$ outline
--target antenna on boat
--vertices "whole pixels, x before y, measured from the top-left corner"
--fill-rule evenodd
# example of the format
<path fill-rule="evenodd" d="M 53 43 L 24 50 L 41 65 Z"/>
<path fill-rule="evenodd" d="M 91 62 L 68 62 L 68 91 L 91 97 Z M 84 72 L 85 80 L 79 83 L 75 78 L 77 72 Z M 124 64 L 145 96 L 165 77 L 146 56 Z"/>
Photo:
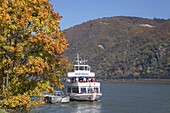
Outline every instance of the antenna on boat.
<path fill-rule="evenodd" d="M 85 66 L 87 60 L 86 59 L 85 57 L 83 61 L 84 63 Z"/>
<path fill-rule="evenodd" d="M 74 60 L 77 64 L 78 65 L 82 65 L 84 61 L 81 57 L 80 58 L 78 53 L 77 52 L 77 57 L 74 58 Z"/>
<path fill-rule="evenodd" d="M 77 52 L 77 56 L 78 64 L 79 66 L 79 54 Z"/>

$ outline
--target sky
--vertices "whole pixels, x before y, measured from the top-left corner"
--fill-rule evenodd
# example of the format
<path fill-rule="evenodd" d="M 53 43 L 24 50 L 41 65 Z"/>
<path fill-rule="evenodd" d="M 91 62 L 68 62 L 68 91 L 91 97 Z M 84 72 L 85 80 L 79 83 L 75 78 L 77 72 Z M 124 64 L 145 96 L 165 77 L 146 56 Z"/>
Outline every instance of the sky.
<path fill-rule="evenodd" d="M 51 2 L 49 2 L 53 5 L 54 9 L 54 12 L 58 12 L 63 17 L 60 22 L 60 26 L 62 30 L 69 28 L 87 21 L 105 17 L 124 16 L 129 16 L 147 18 L 152 19 L 155 17 L 157 18 L 170 19 L 170 0 L 51 0 Z"/>

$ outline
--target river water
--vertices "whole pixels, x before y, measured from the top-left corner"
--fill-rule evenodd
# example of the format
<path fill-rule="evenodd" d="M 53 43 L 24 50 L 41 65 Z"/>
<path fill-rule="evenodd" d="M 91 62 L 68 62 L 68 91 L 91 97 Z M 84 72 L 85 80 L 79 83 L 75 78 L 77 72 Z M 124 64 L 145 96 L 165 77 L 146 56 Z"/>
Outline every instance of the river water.
<path fill-rule="evenodd" d="M 91 102 L 85 101 L 87 102 L 77 101 L 71 101 L 70 103 L 60 104 L 46 104 L 41 106 L 35 110 L 31 111 L 34 113 L 36 112 L 41 113 L 170 113 L 170 84 L 152 84 L 132 83 L 121 83 L 105 82 L 101 82 L 101 87 L 103 95 L 100 101 Z"/>

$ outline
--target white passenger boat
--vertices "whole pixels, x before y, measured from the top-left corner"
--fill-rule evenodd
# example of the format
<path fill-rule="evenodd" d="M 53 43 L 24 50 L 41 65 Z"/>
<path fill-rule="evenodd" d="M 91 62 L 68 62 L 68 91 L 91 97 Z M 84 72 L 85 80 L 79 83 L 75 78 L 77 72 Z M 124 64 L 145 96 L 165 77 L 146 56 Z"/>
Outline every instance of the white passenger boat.
<path fill-rule="evenodd" d="M 65 84 L 66 90 L 66 94 L 68 94 L 69 95 L 71 100 L 79 100 L 92 101 L 99 100 L 102 95 L 100 86 L 100 82 L 99 81 L 95 81 L 95 73 L 91 71 L 90 70 L 90 66 L 85 64 L 85 60 L 80 59 L 78 54 L 77 53 L 77 58 L 74 60 L 78 63 L 73 66 L 74 67 L 73 72 L 68 72 L 67 75 Z"/>

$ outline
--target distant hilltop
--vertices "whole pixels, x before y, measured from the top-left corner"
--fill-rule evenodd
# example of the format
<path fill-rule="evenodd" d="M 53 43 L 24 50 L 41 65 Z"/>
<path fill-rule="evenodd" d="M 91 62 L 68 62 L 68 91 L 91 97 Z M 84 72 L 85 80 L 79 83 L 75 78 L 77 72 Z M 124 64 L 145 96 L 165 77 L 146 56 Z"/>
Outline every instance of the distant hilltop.
<path fill-rule="evenodd" d="M 70 45 L 69 49 L 65 54 L 71 59 L 73 59 L 77 53 L 78 53 L 88 59 L 88 64 L 91 65 L 93 70 L 96 71 L 96 75 L 98 78 L 105 79 L 130 78 L 170 78 L 170 20 L 160 19 L 156 18 L 152 19 L 141 18 L 137 17 L 107 17 L 109 18 L 104 18 L 92 20 L 88 21 L 65 30 L 65 35 Z"/>

